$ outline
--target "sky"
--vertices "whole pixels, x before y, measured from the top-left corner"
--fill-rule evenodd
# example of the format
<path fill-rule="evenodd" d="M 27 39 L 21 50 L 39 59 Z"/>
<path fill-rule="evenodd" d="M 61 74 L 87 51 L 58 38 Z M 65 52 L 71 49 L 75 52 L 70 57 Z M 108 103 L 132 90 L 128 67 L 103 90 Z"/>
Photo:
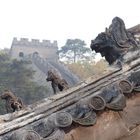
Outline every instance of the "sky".
<path fill-rule="evenodd" d="M 127 29 L 140 23 L 140 12 L 139 8 L 140 2 L 139 0 L 0 0 L 0 49 L 7 48 L 11 47 L 13 37 L 22 38 L 37 39 L 44 40 L 42 39 L 51 40 L 57 40 L 59 47 L 63 46 L 66 42 L 67 39 L 73 39 L 78 38 L 83 40 L 87 43 L 87 47 L 89 47 L 91 40 L 95 38 L 99 33 L 105 31 L 105 27 L 109 27 L 113 18 L 116 16 L 118 16 L 123 19 Z"/>

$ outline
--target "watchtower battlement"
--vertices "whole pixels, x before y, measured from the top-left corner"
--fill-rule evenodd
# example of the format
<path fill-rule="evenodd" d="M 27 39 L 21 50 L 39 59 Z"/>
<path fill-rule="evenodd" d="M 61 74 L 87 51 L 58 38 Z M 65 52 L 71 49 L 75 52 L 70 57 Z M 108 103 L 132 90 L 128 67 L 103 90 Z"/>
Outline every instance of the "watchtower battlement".
<path fill-rule="evenodd" d="M 31 55 L 35 53 L 39 55 L 43 58 L 47 59 L 56 60 L 58 59 L 57 50 L 58 52 L 58 45 L 56 40 L 55 39 L 52 43 L 50 40 L 44 40 L 40 41 L 39 39 L 33 39 L 29 40 L 28 38 L 22 38 L 18 39 L 15 37 L 14 37 L 12 42 L 11 49 L 10 53 L 12 58 L 16 58 L 16 59 L 26 56 Z"/>
<path fill-rule="evenodd" d="M 15 46 L 16 45 L 23 46 L 23 45 L 27 47 L 32 47 L 30 46 L 39 47 L 56 47 L 57 48 L 58 47 L 57 42 L 55 39 L 52 43 L 50 40 L 44 40 L 40 41 L 39 39 L 33 39 L 29 40 L 28 38 L 20 38 L 19 40 L 15 37 L 13 38 L 12 47 L 14 45 Z"/>

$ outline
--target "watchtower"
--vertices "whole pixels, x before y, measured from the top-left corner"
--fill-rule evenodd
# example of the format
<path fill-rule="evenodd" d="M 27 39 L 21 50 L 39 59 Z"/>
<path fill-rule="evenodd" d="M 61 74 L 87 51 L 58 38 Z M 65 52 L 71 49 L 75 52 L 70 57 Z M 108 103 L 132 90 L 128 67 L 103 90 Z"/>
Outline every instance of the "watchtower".
<path fill-rule="evenodd" d="M 21 38 L 18 40 L 17 38 L 13 38 L 13 39 L 10 52 L 12 58 L 14 58 L 19 59 L 19 58 L 34 54 L 35 52 L 35 54 L 39 54 L 42 58 L 54 60 L 58 60 L 58 56 L 57 54 L 58 48 L 57 41 L 50 42 L 52 41 L 49 40 L 43 40 L 41 41 L 37 39 L 33 39 L 30 41 L 29 42 L 28 38 Z"/>

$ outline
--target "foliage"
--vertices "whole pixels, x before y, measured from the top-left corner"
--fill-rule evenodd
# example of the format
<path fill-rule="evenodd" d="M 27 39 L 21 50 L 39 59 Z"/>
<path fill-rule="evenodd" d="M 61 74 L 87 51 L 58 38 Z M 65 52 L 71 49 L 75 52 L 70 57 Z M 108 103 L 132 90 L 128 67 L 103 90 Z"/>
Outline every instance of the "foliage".
<path fill-rule="evenodd" d="M 104 61 L 106 60 L 102 59 L 96 63 L 94 62 L 85 61 L 83 62 L 79 61 L 76 63 L 67 63 L 67 65 L 71 71 L 77 75 L 83 80 L 91 76 L 96 76 L 94 77 L 98 76 L 105 71 L 108 66 L 108 64 Z"/>
<path fill-rule="evenodd" d="M 15 60 L 10 60 L 10 58 L 7 54 L 3 53 L 0 53 L 0 68 L 1 66 L 0 73 L 0 93 L 2 94 L 5 89 L 7 89 L 11 90 L 14 94 L 22 99 L 25 104 L 30 104 L 38 100 L 39 100 L 45 96 L 46 96 L 47 91 L 46 87 L 36 85 L 38 84 L 32 81 L 34 80 L 32 79 L 35 72 L 30 68 L 28 68 L 28 65 L 30 65 L 30 63 L 29 61 L 25 61 L 19 60 L 21 61 Z M 0 112 L 1 114 L 5 113 L 4 101 L 1 100 L 0 105 Z"/>
<path fill-rule="evenodd" d="M 60 59 L 61 59 L 65 58 L 64 59 L 69 61 L 70 62 L 74 62 L 74 63 L 78 61 L 79 60 L 85 60 L 90 58 L 89 55 L 90 53 L 90 56 L 93 54 L 90 49 L 90 48 L 85 47 L 86 43 L 82 40 L 78 39 L 69 39 L 65 42 L 67 43 L 60 49 L 62 50 L 59 50 L 59 55 Z"/>

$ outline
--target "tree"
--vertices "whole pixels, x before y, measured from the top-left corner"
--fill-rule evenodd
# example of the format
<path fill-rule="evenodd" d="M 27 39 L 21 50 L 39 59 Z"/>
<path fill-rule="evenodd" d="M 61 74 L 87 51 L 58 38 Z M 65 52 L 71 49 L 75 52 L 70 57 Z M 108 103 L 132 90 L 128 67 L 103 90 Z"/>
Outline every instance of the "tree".
<path fill-rule="evenodd" d="M 91 53 L 90 48 L 85 47 L 86 45 L 85 41 L 78 39 L 67 39 L 66 43 L 61 49 L 60 51 L 59 49 L 59 55 L 60 59 L 63 59 L 64 58 L 75 63 L 76 62 L 78 61 L 76 60 L 81 60 L 88 59 L 89 55 L 88 57 L 88 54 Z"/>
<path fill-rule="evenodd" d="M 0 52 L 0 90 L 0 94 L 2 94 L 5 89 L 11 90 L 14 94 L 22 99 L 25 104 L 30 104 L 35 102 L 47 96 L 48 91 L 46 87 L 42 86 L 40 86 L 32 80 L 35 72 L 29 67 L 31 63 L 30 61 L 25 61 L 21 60 L 19 61 L 15 59 L 16 60 L 11 60 L 8 54 L 2 53 Z M 6 113 L 5 110 L 4 103 L 0 98 L 0 114 L 2 114 Z"/>
<path fill-rule="evenodd" d="M 85 80 L 86 78 L 91 76 L 96 77 L 100 75 L 105 71 L 106 71 L 107 67 L 108 67 L 108 63 L 103 59 L 99 60 L 101 61 L 95 62 L 93 60 L 91 64 L 89 61 L 83 61 L 83 63 L 79 62 L 79 61 L 75 63 L 70 63 L 65 65 L 71 70 L 71 71 L 80 77 L 80 79 Z"/>

